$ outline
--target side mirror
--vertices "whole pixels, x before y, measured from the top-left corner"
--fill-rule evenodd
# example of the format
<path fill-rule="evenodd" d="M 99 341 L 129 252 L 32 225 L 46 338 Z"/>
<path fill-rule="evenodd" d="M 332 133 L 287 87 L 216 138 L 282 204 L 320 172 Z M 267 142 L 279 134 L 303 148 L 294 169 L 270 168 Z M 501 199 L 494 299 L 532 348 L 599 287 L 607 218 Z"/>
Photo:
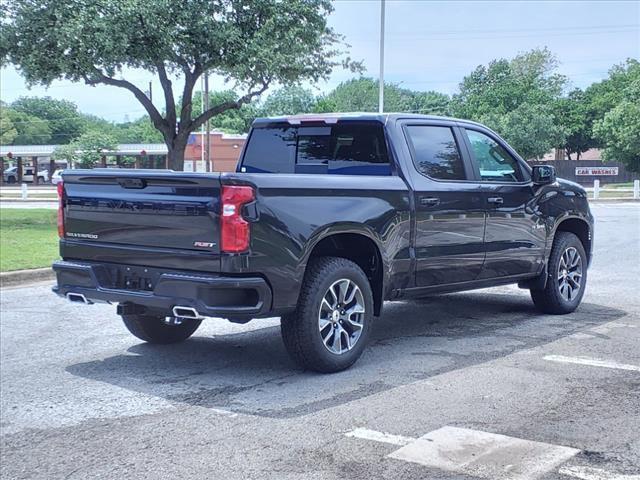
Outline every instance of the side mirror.
<path fill-rule="evenodd" d="M 532 179 L 533 183 L 539 185 L 543 185 L 553 183 L 556 181 L 556 176 L 555 167 L 548 165 L 536 165 L 532 167 Z"/>

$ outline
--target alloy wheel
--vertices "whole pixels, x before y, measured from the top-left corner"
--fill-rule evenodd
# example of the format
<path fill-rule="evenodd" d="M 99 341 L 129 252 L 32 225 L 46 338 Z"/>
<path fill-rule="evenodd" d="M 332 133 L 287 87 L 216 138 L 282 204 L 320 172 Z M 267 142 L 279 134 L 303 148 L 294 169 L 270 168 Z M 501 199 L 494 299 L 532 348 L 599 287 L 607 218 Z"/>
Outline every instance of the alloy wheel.
<path fill-rule="evenodd" d="M 357 343 L 362 333 L 365 314 L 365 304 L 363 294 L 356 283 L 348 279 L 339 279 L 330 286 L 322 299 L 319 311 L 318 320 L 319 329 L 324 346 L 332 353 L 339 355 L 351 350 Z"/>
<path fill-rule="evenodd" d="M 563 253 L 560 259 L 557 275 L 558 288 L 561 296 L 567 301 L 571 301 L 576 298 L 580 290 L 583 276 L 582 261 L 581 255 L 575 247 L 568 247 Z"/>

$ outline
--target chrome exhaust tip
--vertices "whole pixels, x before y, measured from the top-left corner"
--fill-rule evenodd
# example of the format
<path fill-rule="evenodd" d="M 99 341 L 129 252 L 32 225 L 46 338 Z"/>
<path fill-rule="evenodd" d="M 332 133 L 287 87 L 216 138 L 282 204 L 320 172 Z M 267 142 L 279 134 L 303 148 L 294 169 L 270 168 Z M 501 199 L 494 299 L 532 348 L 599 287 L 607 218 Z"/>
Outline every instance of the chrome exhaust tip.
<path fill-rule="evenodd" d="M 172 310 L 173 316 L 176 318 L 201 319 L 202 318 L 199 314 L 195 308 L 182 306 L 174 306 Z"/>
<path fill-rule="evenodd" d="M 66 298 L 70 301 L 76 303 L 92 304 L 92 302 L 86 298 L 83 294 L 75 293 L 70 293 L 72 292 L 68 293 L 67 292 Z"/>

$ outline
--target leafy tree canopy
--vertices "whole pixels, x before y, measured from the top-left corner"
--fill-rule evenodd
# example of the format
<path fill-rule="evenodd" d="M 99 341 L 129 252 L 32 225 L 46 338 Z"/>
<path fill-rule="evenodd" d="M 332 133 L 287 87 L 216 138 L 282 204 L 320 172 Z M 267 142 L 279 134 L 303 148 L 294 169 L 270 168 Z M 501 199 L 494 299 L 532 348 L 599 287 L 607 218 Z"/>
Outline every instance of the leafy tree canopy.
<path fill-rule="evenodd" d="M 7 113 L 7 109 L 3 103 L 0 107 L 0 144 L 6 145 L 11 144 L 17 135 L 17 131 L 10 117 Z"/>
<path fill-rule="evenodd" d="M 42 145 L 51 143 L 52 134 L 49 122 L 45 120 L 14 109 L 6 109 L 6 116 L 11 119 L 13 125 L 16 131 L 16 135 L 10 143 L 17 145 Z"/>
<path fill-rule="evenodd" d="M 499 115 L 514 111 L 521 105 L 525 104 L 547 106 L 560 96 L 566 83 L 566 78 L 556 73 L 557 61 L 550 51 L 546 48 L 532 50 L 517 56 L 511 60 L 502 59 L 492 61 L 486 66 L 480 65 L 470 74 L 464 78 L 459 87 L 460 92 L 453 96 L 452 109 L 455 116 L 468 119 L 477 120 L 486 115 Z"/>
<path fill-rule="evenodd" d="M 61 145 L 54 153 L 55 160 L 66 160 L 81 168 L 93 168 L 100 162 L 103 155 L 107 155 L 109 151 L 117 149 L 117 140 L 110 134 L 97 131 L 89 131 L 81 136 L 69 145 Z"/>
<path fill-rule="evenodd" d="M 333 111 L 348 112 L 374 112 L 378 110 L 379 81 L 369 77 L 360 77 L 343 82 L 328 94 L 319 100 L 315 110 L 325 112 Z M 384 112 L 411 112 L 443 115 L 448 114 L 449 96 L 435 92 L 422 92 L 410 90 L 393 83 L 385 83 L 384 90 Z"/>
<path fill-rule="evenodd" d="M 630 79 L 627 86 L 619 92 L 620 96 L 620 102 L 606 113 L 602 120 L 595 121 L 594 132 L 605 146 L 603 154 L 606 160 L 620 161 L 626 165 L 631 171 L 640 172 L 640 70 L 637 65 L 628 73 L 635 78 Z"/>
<path fill-rule="evenodd" d="M 32 127 L 37 130 L 43 129 L 43 124 L 49 128 L 51 137 L 46 141 L 55 144 L 65 144 L 70 142 L 75 138 L 82 134 L 84 130 L 84 124 L 82 116 L 74 103 L 66 100 L 59 100 L 48 97 L 22 97 L 18 99 L 11 104 L 11 108 L 16 111 L 25 114 L 30 117 L 33 122 Z M 36 143 L 46 143 L 44 142 L 33 142 Z M 41 125 L 36 126 L 37 122 Z"/>
<path fill-rule="evenodd" d="M 239 108 L 266 91 L 272 83 L 287 85 L 304 80 L 317 81 L 326 77 L 339 65 L 358 69 L 359 65 L 342 56 L 339 46 L 341 39 L 327 24 L 327 17 L 332 8 L 330 0 L 221 0 L 206 2 L 195 0 L 41 0 L 14 0 L 5 6 L 0 51 L 3 60 L 15 64 L 30 84 L 50 84 L 53 80 L 63 78 L 92 85 L 103 84 L 128 89 L 144 107 L 154 125 L 162 134 L 168 149 L 171 168 L 182 169 L 186 144 L 190 133 L 208 119 L 228 110 Z M 193 90 L 204 71 L 222 76 L 244 92 L 238 99 L 215 104 L 205 113 L 193 110 Z M 143 90 L 125 78 L 127 68 L 144 69 L 156 75 L 161 83 L 165 104 L 163 113 L 155 107 Z M 173 83 L 175 77 L 181 77 L 180 112 L 176 111 Z"/>
<path fill-rule="evenodd" d="M 316 104 L 316 99 L 313 92 L 300 86 L 295 85 L 288 87 L 284 87 L 270 94 L 261 105 L 259 112 L 259 116 L 271 116 L 292 115 L 313 112 Z"/>

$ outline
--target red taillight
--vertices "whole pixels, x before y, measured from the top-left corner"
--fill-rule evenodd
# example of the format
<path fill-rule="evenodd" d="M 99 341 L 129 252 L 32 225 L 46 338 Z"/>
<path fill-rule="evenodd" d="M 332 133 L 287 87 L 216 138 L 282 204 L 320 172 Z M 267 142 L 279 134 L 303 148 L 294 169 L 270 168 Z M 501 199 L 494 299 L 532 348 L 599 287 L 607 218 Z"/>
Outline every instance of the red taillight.
<path fill-rule="evenodd" d="M 64 186 L 62 180 L 57 184 L 58 202 L 57 222 L 58 230 L 58 234 L 60 238 L 65 238 L 64 215 Z"/>
<path fill-rule="evenodd" d="M 250 225 L 242 216 L 241 210 L 244 205 L 254 200 L 255 196 L 253 188 L 249 186 L 223 186 L 221 197 L 221 230 L 220 234 L 221 244 L 221 251 L 227 253 L 238 253 L 243 252 L 249 249 L 250 241 Z"/>

